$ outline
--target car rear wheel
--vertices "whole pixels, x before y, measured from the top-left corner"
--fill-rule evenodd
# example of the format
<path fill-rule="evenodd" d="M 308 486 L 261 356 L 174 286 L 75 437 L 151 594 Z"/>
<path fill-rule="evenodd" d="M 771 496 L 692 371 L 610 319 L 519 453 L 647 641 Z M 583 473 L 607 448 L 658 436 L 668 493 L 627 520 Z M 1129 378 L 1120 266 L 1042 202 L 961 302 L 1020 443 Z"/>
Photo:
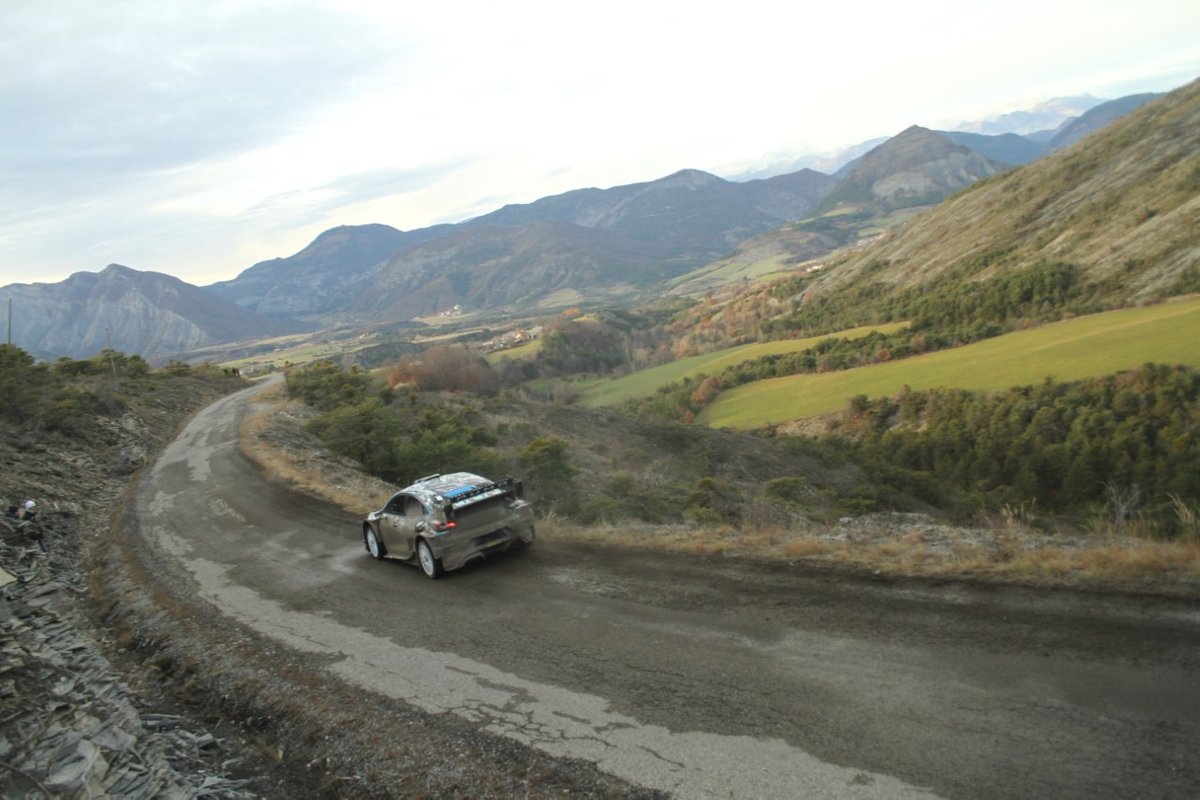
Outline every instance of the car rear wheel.
<path fill-rule="evenodd" d="M 418 542 L 417 549 L 418 562 L 422 570 L 426 576 L 432 579 L 438 578 L 443 572 L 440 560 L 434 557 L 432 550 L 428 543 L 423 539 Z"/>
<path fill-rule="evenodd" d="M 367 549 L 372 557 L 376 559 L 383 559 L 386 554 L 386 550 L 384 546 L 373 529 L 368 529 L 365 535 Z"/>

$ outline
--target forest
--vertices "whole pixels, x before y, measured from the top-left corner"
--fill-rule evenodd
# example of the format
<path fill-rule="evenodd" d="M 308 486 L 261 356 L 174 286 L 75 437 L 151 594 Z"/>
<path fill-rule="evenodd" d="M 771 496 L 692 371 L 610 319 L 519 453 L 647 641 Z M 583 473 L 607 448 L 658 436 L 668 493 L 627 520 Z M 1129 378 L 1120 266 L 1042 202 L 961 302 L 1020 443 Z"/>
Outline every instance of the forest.
<path fill-rule="evenodd" d="M 851 455 L 873 473 L 915 488 L 925 486 L 931 500 L 966 509 L 1025 505 L 1066 518 L 1083 517 L 1102 507 L 1119 527 L 1137 512 L 1172 529 L 1180 506 L 1196 506 L 1200 496 L 1200 373 L 1187 367 L 1147 364 L 1141 369 L 1094 380 L 1066 383 L 1053 382 L 990 393 L 943 390 L 908 392 L 894 398 L 853 398 L 829 443 Z"/>

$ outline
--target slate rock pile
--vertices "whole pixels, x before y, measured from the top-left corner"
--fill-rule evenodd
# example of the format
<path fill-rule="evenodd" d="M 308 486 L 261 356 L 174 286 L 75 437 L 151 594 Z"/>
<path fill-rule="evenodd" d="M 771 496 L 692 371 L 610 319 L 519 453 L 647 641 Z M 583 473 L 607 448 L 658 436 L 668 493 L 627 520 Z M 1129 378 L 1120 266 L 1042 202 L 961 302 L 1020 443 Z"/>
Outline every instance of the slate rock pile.
<path fill-rule="evenodd" d="M 62 560 L 43 552 L 28 532 L 7 524 L 0 528 L 0 708 L 0 796 L 30 798 L 243 798 L 256 796 L 251 779 L 226 777 L 239 759 L 224 749 L 223 743 L 188 719 L 165 714 L 140 712 L 136 700 L 82 623 L 68 573 L 55 568 Z"/>

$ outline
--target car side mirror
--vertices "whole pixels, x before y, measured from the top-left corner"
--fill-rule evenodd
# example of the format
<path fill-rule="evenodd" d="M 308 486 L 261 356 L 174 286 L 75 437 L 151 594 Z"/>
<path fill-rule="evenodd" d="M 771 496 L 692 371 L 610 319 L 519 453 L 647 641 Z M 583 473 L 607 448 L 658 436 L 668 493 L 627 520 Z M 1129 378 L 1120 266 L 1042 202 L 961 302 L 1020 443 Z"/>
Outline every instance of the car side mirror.
<path fill-rule="evenodd" d="M 415 527 L 415 531 L 422 532 L 426 530 L 426 524 L 424 520 L 423 520 L 416 523 Z"/>

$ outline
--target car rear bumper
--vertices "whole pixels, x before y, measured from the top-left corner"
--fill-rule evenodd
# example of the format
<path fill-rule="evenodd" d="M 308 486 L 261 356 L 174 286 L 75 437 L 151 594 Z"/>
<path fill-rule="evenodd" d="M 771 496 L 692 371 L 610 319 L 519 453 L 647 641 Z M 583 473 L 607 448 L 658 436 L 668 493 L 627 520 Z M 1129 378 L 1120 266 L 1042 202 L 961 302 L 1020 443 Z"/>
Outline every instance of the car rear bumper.
<path fill-rule="evenodd" d="M 515 542 L 532 543 L 534 539 L 534 527 L 531 520 L 480 533 L 471 531 L 456 531 L 447 535 L 430 537 L 428 541 L 435 557 L 441 560 L 443 569 L 448 570 L 458 569 L 469 561 L 506 549 Z"/>

